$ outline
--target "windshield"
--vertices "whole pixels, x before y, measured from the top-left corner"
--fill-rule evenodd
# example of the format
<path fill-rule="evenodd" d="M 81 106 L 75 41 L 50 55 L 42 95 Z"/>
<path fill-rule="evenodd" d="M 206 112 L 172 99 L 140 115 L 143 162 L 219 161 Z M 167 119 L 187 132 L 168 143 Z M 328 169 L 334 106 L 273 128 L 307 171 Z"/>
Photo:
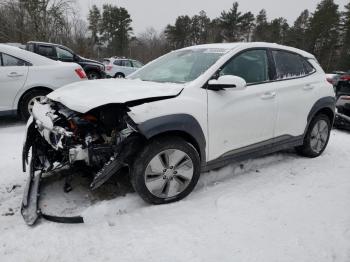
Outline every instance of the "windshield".
<path fill-rule="evenodd" d="M 165 82 L 178 83 L 184 83 L 189 82 L 197 78 L 215 63 L 227 50 L 223 49 L 206 49 L 194 49 L 175 51 L 168 54 L 162 57 L 156 61 L 150 64 L 145 66 L 134 74 L 129 77 L 131 79 L 139 79 L 143 81 Z"/>

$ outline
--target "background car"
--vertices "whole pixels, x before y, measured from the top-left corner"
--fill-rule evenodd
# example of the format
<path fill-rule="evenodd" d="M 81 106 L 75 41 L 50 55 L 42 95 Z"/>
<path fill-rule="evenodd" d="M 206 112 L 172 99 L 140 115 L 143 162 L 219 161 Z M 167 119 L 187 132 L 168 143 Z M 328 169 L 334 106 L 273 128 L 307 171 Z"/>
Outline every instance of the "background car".
<path fill-rule="evenodd" d="M 88 79 L 98 79 L 105 78 L 105 69 L 103 64 L 97 61 L 89 59 L 84 58 L 78 55 L 73 51 L 65 46 L 51 43 L 37 42 L 31 41 L 26 44 L 26 50 L 33 52 L 54 60 L 58 60 L 64 62 L 74 62 L 78 64 L 83 68 L 87 75 Z"/>
<path fill-rule="evenodd" d="M 123 58 L 111 57 L 113 58 L 105 58 L 103 62 L 105 66 L 105 71 L 108 76 L 116 78 L 124 78 L 135 71 L 143 66 L 144 65 L 140 62 L 136 60 Z"/>
<path fill-rule="evenodd" d="M 73 63 L 63 63 L 58 61 L 54 61 L 45 57 L 26 51 L 16 47 L 0 44 L 0 116 L 4 115 L 19 114 L 25 119 L 29 117 L 35 100 L 40 101 L 50 92 L 66 84 L 87 79 L 84 71 L 80 65 Z"/>

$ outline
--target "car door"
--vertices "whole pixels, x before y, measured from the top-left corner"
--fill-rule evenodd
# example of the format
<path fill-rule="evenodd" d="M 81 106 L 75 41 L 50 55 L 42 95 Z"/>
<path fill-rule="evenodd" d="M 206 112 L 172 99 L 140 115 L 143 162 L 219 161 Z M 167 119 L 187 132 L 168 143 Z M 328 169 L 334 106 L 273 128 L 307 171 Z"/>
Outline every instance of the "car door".
<path fill-rule="evenodd" d="M 266 49 L 250 49 L 237 54 L 219 70 L 219 75 L 235 75 L 241 77 L 246 80 L 247 84 L 246 88 L 242 90 L 236 90 L 233 88 L 216 91 L 207 90 L 208 94 L 208 125 L 209 147 L 209 160 L 228 155 L 248 146 L 252 148 L 268 144 L 274 135 L 274 129 L 276 114 L 275 89 L 270 86 L 269 79 L 271 79 L 269 57 Z"/>
<path fill-rule="evenodd" d="M 129 75 L 130 74 L 136 70 L 132 67 L 132 64 L 130 60 L 122 60 L 123 71 L 124 71 L 125 76 Z"/>
<path fill-rule="evenodd" d="M 12 110 L 13 103 L 16 95 L 18 91 L 22 88 L 25 83 L 27 77 L 28 71 L 28 65 L 30 64 L 20 59 L 10 55 L 4 53 L 0 53 L 0 111 Z"/>
<path fill-rule="evenodd" d="M 287 138 L 299 136 L 304 133 L 307 123 L 307 118 L 311 108 L 317 100 L 317 96 L 323 94 L 322 90 L 317 91 L 318 88 L 324 88 L 324 83 L 320 83 L 320 79 L 326 82 L 324 77 L 319 77 L 311 63 L 305 58 L 298 54 L 283 50 L 272 50 L 272 55 L 275 63 L 276 73 L 276 80 L 273 84 L 276 88 L 276 98 L 278 109 L 278 114 L 276 120 L 275 136 L 282 139 L 283 137 Z"/>

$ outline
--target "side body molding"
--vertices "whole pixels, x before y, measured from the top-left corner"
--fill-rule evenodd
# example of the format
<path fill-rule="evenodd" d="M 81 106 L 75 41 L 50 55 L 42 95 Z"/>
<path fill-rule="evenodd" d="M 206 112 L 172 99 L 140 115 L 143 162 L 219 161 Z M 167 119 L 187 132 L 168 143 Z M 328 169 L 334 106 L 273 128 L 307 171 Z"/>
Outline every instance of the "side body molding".
<path fill-rule="evenodd" d="M 139 124 L 138 127 L 139 131 L 148 139 L 160 134 L 167 132 L 176 131 L 184 132 L 190 136 L 197 144 L 200 152 L 201 161 L 202 165 L 206 163 L 206 141 L 203 130 L 197 120 L 193 116 L 186 114 L 175 114 L 154 118 Z"/>

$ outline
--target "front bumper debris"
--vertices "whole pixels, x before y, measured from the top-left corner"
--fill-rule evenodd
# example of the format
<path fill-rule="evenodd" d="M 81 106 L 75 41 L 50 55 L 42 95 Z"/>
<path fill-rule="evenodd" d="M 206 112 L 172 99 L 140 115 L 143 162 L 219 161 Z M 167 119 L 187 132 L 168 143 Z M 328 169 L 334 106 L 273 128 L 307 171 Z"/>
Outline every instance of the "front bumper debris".
<path fill-rule="evenodd" d="M 115 174 L 119 174 L 121 169 L 129 165 L 140 147 L 144 142 L 144 138 L 139 134 L 136 126 L 131 119 L 127 118 L 125 107 L 118 106 L 114 108 L 107 108 L 89 115 L 82 115 L 60 105 L 49 102 L 36 103 L 33 108 L 33 116 L 28 120 L 25 140 L 22 153 L 23 171 L 26 172 L 26 168 L 29 163 L 29 175 L 22 202 L 21 213 L 27 225 L 34 225 L 40 217 L 53 221 L 63 223 L 83 223 L 83 218 L 79 216 L 75 217 L 62 217 L 45 214 L 40 210 L 40 181 L 44 178 L 46 173 L 65 167 L 71 168 L 87 167 L 94 176 L 90 184 L 90 189 L 95 190 L 101 186 Z M 119 115 L 114 114 L 119 111 Z"/>
<path fill-rule="evenodd" d="M 35 144 L 30 144 L 29 138 L 33 138 L 32 133 L 33 124 L 30 119 L 29 123 L 24 146 L 24 150 L 29 145 L 31 145 L 31 156 L 28 173 L 28 177 L 24 191 L 21 208 L 21 213 L 23 218 L 27 225 L 32 226 L 42 217 L 46 219 L 54 222 L 65 223 L 83 223 L 84 221 L 81 216 L 65 217 L 55 216 L 43 213 L 40 207 L 40 185 L 42 178 L 42 170 L 35 171 L 35 167 L 37 159 Z M 29 152 L 25 152 L 23 149 L 23 167 L 25 172 L 26 161 L 28 161 L 28 156 Z"/>

